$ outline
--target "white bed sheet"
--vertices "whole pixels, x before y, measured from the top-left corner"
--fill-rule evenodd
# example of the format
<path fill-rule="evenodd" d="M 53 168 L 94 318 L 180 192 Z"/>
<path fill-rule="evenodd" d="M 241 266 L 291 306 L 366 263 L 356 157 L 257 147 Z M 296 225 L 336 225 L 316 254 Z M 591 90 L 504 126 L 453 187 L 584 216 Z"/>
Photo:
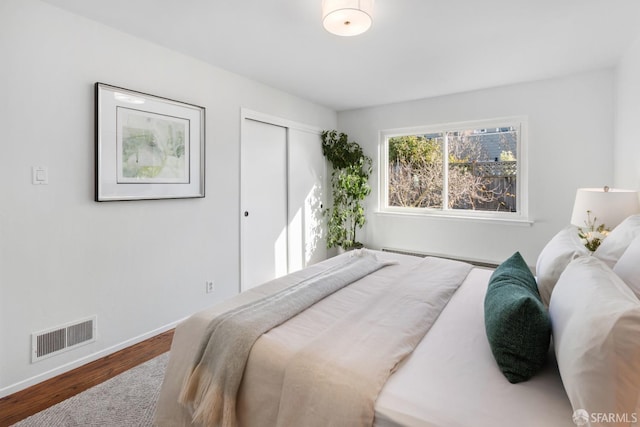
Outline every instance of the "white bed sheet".
<path fill-rule="evenodd" d="M 509 383 L 500 372 L 491 354 L 484 330 L 483 300 L 491 270 L 474 269 L 451 300 L 431 330 L 412 354 L 388 380 L 377 399 L 375 425 L 379 427 L 403 426 L 430 427 L 483 426 L 491 427 L 510 426 L 574 426 L 571 418 L 572 410 L 563 388 L 554 360 L 550 360 L 542 372 L 527 382 L 515 385 Z M 275 424 L 284 368 L 291 356 L 313 338 L 318 331 L 384 286 L 390 286 L 406 267 L 422 261 L 418 258 L 379 252 L 380 257 L 398 260 L 402 264 L 384 268 L 327 298 L 293 319 L 263 335 L 255 344 L 250 356 L 238 399 L 238 415 L 241 426 L 267 426 Z M 336 258 L 266 284 L 237 296 L 222 304 L 193 316 L 177 328 L 155 420 L 156 425 L 170 427 L 192 425 L 187 411 L 176 402 L 183 379 L 201 340 L 202 333 L 213 316 L 227 309 L 261 297 L 311 274 L 334 262 Z"/>
<path fill-rule="evenodd" d="M 549 358 L 542 371 L 525 383 L 510 384 L 500 371 L 491 353 L 484 327 L 484 310 L 483 303 L 491 270 L 476 268 L 471 273 L 444 310 L 435 325 L 414 351 L 388 380 L 376 403 L 376 425 L 380 427 L 400 426 L 423 427 L 505 427 L 509 426 L 530 427 L 575 427 L 572 418 L 573 411 L 562 384 L 553 353 L 550 349 Z"/>

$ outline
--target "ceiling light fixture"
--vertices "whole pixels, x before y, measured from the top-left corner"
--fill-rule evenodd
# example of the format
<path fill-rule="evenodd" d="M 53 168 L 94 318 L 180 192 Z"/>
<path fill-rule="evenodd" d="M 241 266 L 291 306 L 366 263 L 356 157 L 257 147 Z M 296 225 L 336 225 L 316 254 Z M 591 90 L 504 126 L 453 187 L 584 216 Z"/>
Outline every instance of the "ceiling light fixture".
<path fill-rule="evenodd" d="M 372 16 L 374 0 L 323 0 L 322 5 L 323 26 L 330 33 L 341 36 L 353 36 L 361 34 L 368 30 L 372 24 Z"/>

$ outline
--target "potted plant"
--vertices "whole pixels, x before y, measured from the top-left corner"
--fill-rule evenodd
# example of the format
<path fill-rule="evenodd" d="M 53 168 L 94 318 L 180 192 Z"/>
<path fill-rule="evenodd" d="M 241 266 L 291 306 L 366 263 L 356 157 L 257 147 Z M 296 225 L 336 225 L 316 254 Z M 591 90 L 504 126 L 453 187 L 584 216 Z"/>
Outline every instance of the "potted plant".
<path fill-rule="evenodd" d="M 332 167 L 331 182 L 333 203 L 332 207 L 325 210 L 324 214 L 329 217 L 328 224 L 327 247 L 339 247 L 346 250 L 362 247 L 362 243 L 356 241 L 356 231 L 364 225 L 366 220 L 364 212 L 363 201 L 371 191 L 368 180 L 372 170 L 372 159 L 365 155 L 359 144 L 349 140 L 346 134 L 332 130 L 322 132 L 322 147 L 324 156 L 328 159 Z"/>

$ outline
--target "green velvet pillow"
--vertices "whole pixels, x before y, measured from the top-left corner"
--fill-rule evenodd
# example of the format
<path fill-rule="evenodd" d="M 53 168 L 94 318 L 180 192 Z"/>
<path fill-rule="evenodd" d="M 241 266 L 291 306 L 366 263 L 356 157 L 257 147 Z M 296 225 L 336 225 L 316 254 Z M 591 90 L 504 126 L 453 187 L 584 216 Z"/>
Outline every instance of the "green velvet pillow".
<path fill-rule="evenodd" d="M 535 279 L 518 251 L 496 269 L 490 279 L 484 303 L 486 333 L 494 357 L 499 367 L 509 382 L 516 383 L 528 380 L 541 368 L 546 359 L 550 343 L 551 327 L 549 314 L 541 300 Z"/>

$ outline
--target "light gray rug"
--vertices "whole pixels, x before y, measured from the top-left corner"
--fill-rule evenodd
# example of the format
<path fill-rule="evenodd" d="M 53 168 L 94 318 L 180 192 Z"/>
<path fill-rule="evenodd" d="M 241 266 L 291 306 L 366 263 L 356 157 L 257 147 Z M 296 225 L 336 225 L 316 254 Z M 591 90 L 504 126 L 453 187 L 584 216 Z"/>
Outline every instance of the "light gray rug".
<path fill-rule="evenodd" d="M 15 424 L 16 427 L 146 427 L 151 426 L 169 354 L 166 353 L 153 359 L 47 409 Z"/>

